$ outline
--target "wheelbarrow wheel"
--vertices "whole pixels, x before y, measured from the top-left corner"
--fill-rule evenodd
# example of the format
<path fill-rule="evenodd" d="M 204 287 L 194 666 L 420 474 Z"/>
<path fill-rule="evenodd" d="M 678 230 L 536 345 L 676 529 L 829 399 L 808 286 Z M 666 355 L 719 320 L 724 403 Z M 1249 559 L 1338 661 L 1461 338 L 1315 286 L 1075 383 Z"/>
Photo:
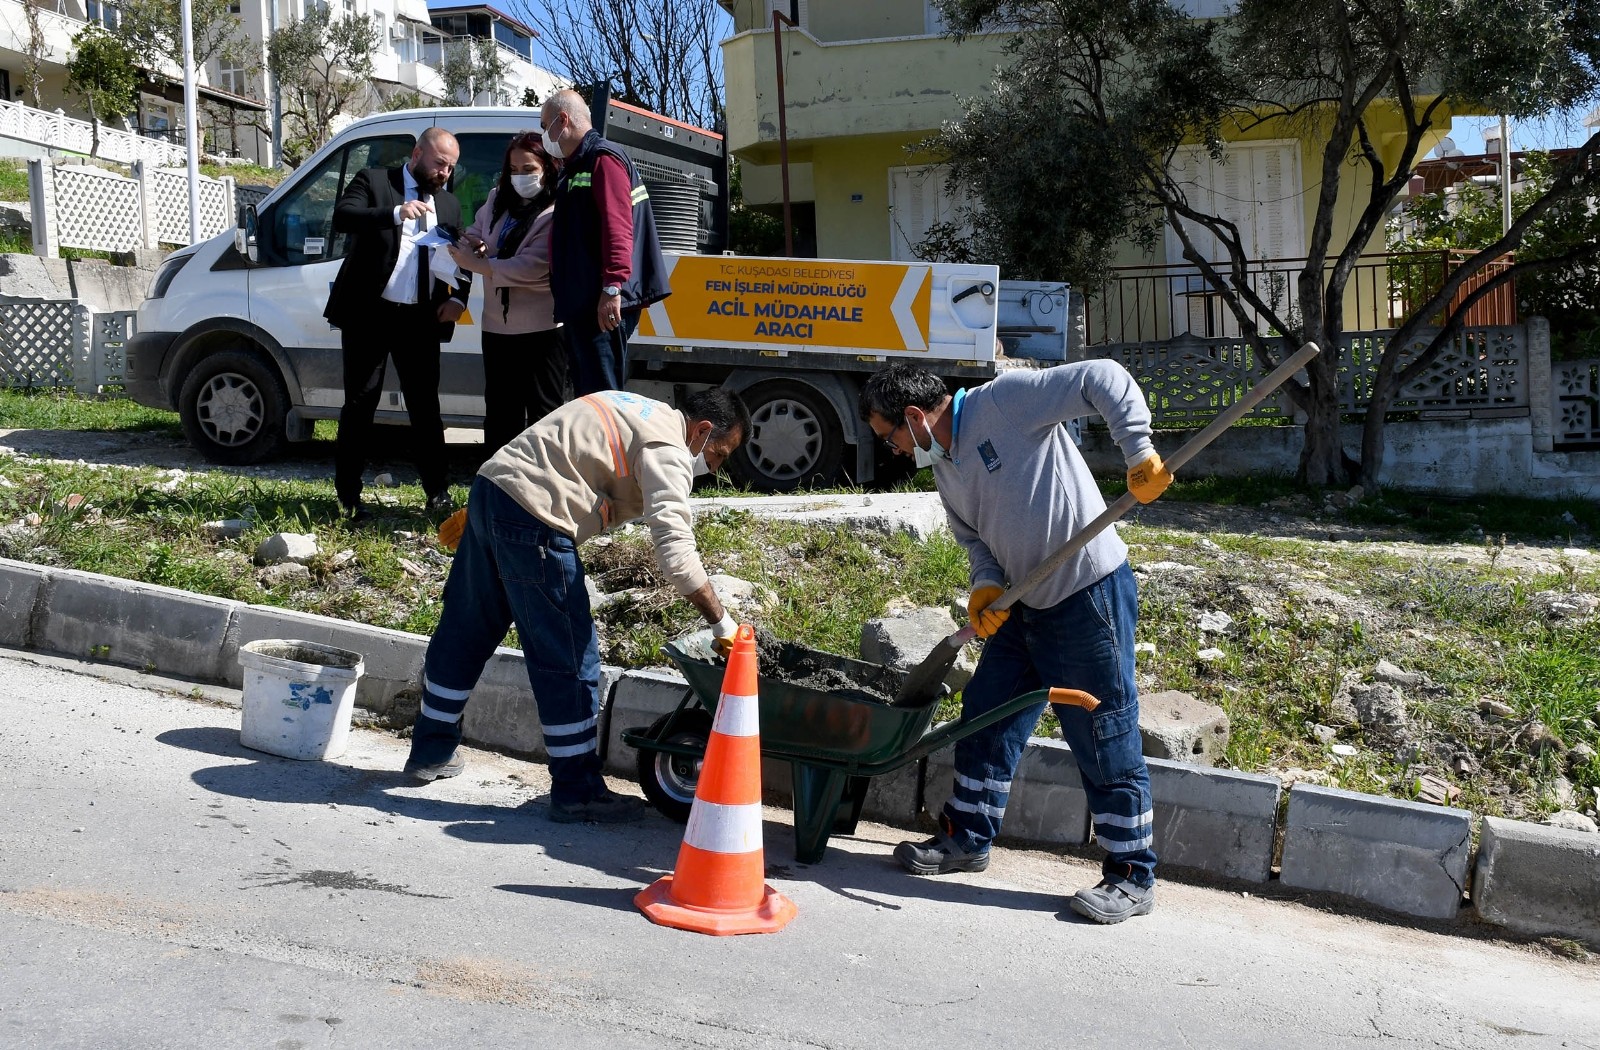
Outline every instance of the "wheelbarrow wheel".
<path fill-rule="evenodd" d="M 704 753 L 712 727 L 712 713 L 700 708 L 690 708 L 664 716 L 650 727 L 649 736 L 660 742 L 699 748 L 702 757 L 689 758 L 665 752 L 640 749 L 638 757 L 638 778 L 647 799 L 667 818 L 682 823 L 687 821 L 691 811 Z M 668 734 L 668 721 L 673 723 Z"/>

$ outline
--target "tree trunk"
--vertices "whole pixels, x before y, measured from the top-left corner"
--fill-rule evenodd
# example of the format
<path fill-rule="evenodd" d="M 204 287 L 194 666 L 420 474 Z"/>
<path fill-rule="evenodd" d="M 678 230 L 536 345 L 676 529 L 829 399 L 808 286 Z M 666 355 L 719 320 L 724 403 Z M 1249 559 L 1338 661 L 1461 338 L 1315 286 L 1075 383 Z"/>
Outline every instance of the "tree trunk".
<path fill-rule="evenodd" d="M 1322 352 L 1307 365 L 1308 388 L 1305 407 L 1307 418 L 1304 429 L 1304 440 L 1297 478 L 1303 484 L 1320 487 L 1345 487 L 1351 482 L 1350 461 L 1344 450 L 1341 434 L 1338 366 L 1342 353 L 1342 319 L 1330 313 L 1324 316 L 1324 322 L 1312 337 L 1316 339 Z"/>

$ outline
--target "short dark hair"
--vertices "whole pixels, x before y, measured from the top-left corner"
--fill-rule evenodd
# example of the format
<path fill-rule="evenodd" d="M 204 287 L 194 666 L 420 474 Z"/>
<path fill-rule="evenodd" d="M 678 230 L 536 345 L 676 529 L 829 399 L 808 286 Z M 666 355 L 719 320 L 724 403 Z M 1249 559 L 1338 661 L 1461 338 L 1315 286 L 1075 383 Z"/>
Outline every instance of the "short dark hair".
<path fill-rule="evenodd" d="M 750 436 L 750 415 L 742 400 L 735 394 L 721 387 L 713 387 L 690 394 L 684 400 L 682 410 L 692 423 L 704 420 L 712 422 L 711 440 L 720 441 L 736 428 L 739 432 L 741 443 Z"/>
<path fill-rule="evenodd" d="M 925 411 L 932 411 L 950 394 L 943 380 L 927 369 L 904 361 L 893 363 L 870 377 L 861 392 L 859 400 L 860 416 L 863 421 L 869 421 L 874 413 L 897 426 L 904 422 L 906 408 L 914 406 Z"/>

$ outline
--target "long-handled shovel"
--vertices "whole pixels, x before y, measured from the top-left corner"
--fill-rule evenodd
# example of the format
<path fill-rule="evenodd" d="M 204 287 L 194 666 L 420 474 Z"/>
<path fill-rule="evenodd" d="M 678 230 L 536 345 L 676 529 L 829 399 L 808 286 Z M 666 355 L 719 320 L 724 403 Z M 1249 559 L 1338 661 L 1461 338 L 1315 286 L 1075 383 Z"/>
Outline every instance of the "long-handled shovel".
<path fill-rule="evenodd" d="M 1167 469 L 1174 473 L 1274 391 L 1320 351 L 1316 344 L 1308 342 L 1177 451 L 1163 460 Z M 988 608 L 998 611 L 1009 608 L 1081 550 L 1089 541 L 1138 504 L 1130 491 L 1120 497 L 1064 545 L 1043 561 L 1019 583 L 1010 588 Z M 893 702 L 898 706 L 914 706 L 935 698 L 964 645 L 976 638 L 975 628 L 970 624 L 946 638 L 906 676 Z"/>

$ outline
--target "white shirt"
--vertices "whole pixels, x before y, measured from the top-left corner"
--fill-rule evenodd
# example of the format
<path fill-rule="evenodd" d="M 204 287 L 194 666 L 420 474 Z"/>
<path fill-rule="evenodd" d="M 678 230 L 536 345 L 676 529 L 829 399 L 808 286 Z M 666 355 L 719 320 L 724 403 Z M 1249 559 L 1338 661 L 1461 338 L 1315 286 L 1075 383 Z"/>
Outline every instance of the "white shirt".
<path fill-rule="evenodd" d="M 399 205 L 393 212 L 395 224 L 401 226 L 398 255 L 394 269 L 381 294 L 381 298 L 400 304 L 413 304 L 417 302 L 418 279 L 417 269 L 419 253 L 415 241 L 436 224 L 435 214 L 431 209 L 415 219 L 401 220 Z M 402 167 L 403 175 L 404 201 L 408 202 L 418 199 L 416 180 L 407 165 Z"/>

